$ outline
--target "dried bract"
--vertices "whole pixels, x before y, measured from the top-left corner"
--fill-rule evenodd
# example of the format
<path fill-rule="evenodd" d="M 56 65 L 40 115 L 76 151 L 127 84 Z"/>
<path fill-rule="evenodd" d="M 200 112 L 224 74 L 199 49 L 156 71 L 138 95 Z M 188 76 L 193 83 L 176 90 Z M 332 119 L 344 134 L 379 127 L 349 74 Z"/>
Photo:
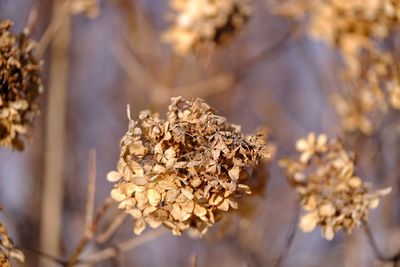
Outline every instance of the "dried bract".
<path fill-rule="evenodd" d="M 388 194 L 392 189 L 388 188 L 376 191 L 372 190 L 371 187 L 355 174 L 355 158 L 353 154 L 345 150 L 341 142 L 335 139 L 329 141 L 325 135 L 319 135 L 317 138 L 314 133 L 310 133 L 307 139 L 300 139 L 297 143 L 297 149 L 300 153 L 299 158 L 295 160 L 289 159 L 280 160 L 280 165 L 286 169 L 287 175 L 291 186 L 297 191 L 303 208 L 307 213 L 301 217 L 300 224 L 300 228 L 305 232 L 311 232 L 319 225 L 322 230 L 322 235 L 328 240 L 332 239 L 339 230 L 343 229 L 348 233 L 368 219 L 369 210 L 377 207 L 379 203 L 379 197 Z M 315 149 L 316 145 L 315 140 L 321 140 L 318 145 L 319 149 Z M 310 155 L 306 157 L 303 155 Z"/>
<path fill-rule="evenodd" d="M 9 267 L 11 266 L 9 260 L 11 258 L 13 258 L 21 262 L 24 262 L 24 254 L 20 251 L 14 248 L 13 242 L 9 236 L 6 228 L 0 221 L 0 266 L 3 267 Z M 1 212 L 1 208 L 0 206 L 0 210 Z"/>
<path fill-rule="evenodd" d="M 215 47 L 224 44 L 227 40 L 231 39 L 234 34 L 243 28 L 251 13 L 251 9 L 249 0 L 227 0 L 223 1 L 207 0 L 171 0 L 171 7 L 176 13 L 173 17 L 174 23 L 168 31 L 162 36 L 165 41 L 172 44 L 176 52 L 181 55 L 185 55 L 192 52 L 197 53 L 203 53 L 211 50 Z"/>
<path fill-rule="evenodd" d="M 237 199 L 244 194 L 251 194 L 250 188 L 246 184 L 252 165 L 263 159 L 269 159 L 271 155 L 262 135 L 245 135 L 240 132 L 240 127 L 227 122 L 226 118 L 216 115 L 214 110 L 201 99 L 187 101 L 180 97 L 172 99 L 166 119 L 161 119 L 157 113 L 152 114 L 148 111 L 142 111 L 137 121 L 130 120 L 128 131 L 121 141 L 121 152 L 117 170 L 109 173 L 107 177 L 109 181 L 115 182 L 114 188 L 111 192 L 111 196 L 120 203 L 119 208 L 124 209 L 136 219 L 134 230 L 135 234 L 140 234 L 147 224 L 154 228 L 162 224 L 171 229 L 174 234 L 180 235 L 183 230 L 190 229 L 195 235 L 201 235 L 225 214 L 228 210 L 237 208 Z"/>
<path fill-rule="evenodd" d="M 26 133 L 29 126 L 33 123 L 33 119 L 38 115 L 39 109 L 37 102 L 38 95 L 42 92 L 42 82 L 39 76 L 40 67 L 38 62 L 34 58 L 32 54 L 33 42 L 23 33 L 17 36 L 13 34 L 9 31 L 13 24 L 7 20 L 0 23 L 0 146 L 21 150 L 25 147 L 22 138 Z"/>

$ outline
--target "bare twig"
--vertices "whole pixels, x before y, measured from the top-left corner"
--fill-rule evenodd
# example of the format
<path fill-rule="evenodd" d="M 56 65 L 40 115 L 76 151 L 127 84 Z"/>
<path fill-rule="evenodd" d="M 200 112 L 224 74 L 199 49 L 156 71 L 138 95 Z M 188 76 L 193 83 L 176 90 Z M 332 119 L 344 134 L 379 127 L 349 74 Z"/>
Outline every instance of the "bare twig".
<path fill-rule="evenodd" d="M 29 15 L 24 31 L 25 34 L 28 35 L 32 33 L 35 29 L 38 22 L 39 16 L 39 2 L 36 2 L 31 9 Z"/>
<path fill-rule="evenodd" d="M 277 260 L 274 267 L 278 267 L 282 266 L 283 261 L 287 255 L 290 249 L 295 237 L 300 211 L 300 209 L 297 198 L 296 200 L 296 204 L 295 211 L 292 222 L 291 226 L 290 226 L 286 242 L 282 250 L 280 255 Z"/>
<path fill-rule="evenodd" d="M 110 247 L 94 253 L 85 257 L 81 261 L 80 259 L 81 264 L 75 265 L 80 267 L 87 266 L 93 264 L 115 257 L 119 255 L 142 245 L 150 241 L 154 240 L 168 232 L 165 228 L 159 228 L 148 232 L 129 240 L 122 242 L 114 247 Z"/>
<path fill-rule="evenodd" d="M 98 234 L 97 238 L 96 239 L 97 242 L 102 243 L 106 242 L 114 233 L 119 226 L 124 222 L 127 217 L 128 214 L 125 212 L 123 211 L 119 213 L 115 218 L 109 225 L 103 233 Z"/>
<path fill-rule="evenodd" d="M 18 246 L 17 245 L 17 249 L 21 250 L 26 252 L 35 254 L 45 259 L 53 262 L 56 263 L 61 266 L 65 266 L 67 263 L 67 261 L 51 255 L 41 251 L 29 248 Z"/>
<path fill-rule="evenodd" d="M 85 225 L 85 229 L 90 229 L 90 224 L 91 224 L 93 220 L 94 210 L 95 200 L 96 178 L 96 151 L 92 149 L 89 151 L 88 164 L 88 180 L 87 197 L 86 208 Z"/>
<path fill-rule="evenodd" d="M 196 254 L 193 254 L 190 256 L 189 267 L 197 267 L 197 260 L 198 258 Z"/>
<path fill-rule="evenodd" d="M 109 197 L 105 199 L 105 200 L 101 207 L 100 207 L 96 213 L 96 215 L 91 224 L 90 224 L 88 229 L 85 229 L 84 235 L 83 236 L 76 247 L 75 248 L 68 261 L 67 267 L 71 267 L 75 265 L 78 261 L 78 259 L 80 255 L 92 239 L 95 234 L 98 227 L 100 221 L 105 213 L 109 208 L 113 202 L 113 200 Z"/>
<path fill-rule="evenodd" d="M 400 260 L 400 251 L 394 255 L 392 256 L 388 256 L 383 254 L 379 249 L 374 238 L 368 223 L 365 222 L 363 226 L 364 231 L 367 237 L 369 243 L 375 255 L 380 261 L 385 262 L 393 262 L 395 266 Z"/>
<path fill-rule="evenodd" d="M 52 41 L 56 37 L 59 32 L 64 32 L 63 25 L 67 24 L 69 20 L 70 16 L 70 8 L 71 0 L 67 0 L 66 2 L 62 1 L 58 1 L 57 8 L 57 16 L 54 16 L 51 21 L 41 38 L 36 49 L 36 55 L 39 59 L 43 57 L 48 47 Z"/>

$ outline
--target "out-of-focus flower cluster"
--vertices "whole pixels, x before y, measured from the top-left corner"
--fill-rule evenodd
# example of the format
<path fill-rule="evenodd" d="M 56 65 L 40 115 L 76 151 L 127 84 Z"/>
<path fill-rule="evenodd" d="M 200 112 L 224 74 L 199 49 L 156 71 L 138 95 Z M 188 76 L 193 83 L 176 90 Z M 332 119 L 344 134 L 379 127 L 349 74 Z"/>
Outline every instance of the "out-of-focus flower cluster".
<path fill-rule="evenodd" d="M 33 42 L 23 33 L 17 36 L 9 31 L 13 23 L 7 20 L 0 23 L 0 146 L 3 146 L 15 149 L 22 150 L 24 147 L 22 136 L 26 134 L 28 126 L 32 124 L 34 118 L 39 114 L 39 108 L 37 104 L 38 95 L 42 92 L 42 82 L 39 75 L 40 69 L 39 64 L 32 55 Z"/>
<path fill-rule="evenodd" d="M 388 49 L 385 43 L 390 42 L 391 34 L 400 28 L 400 0 L 315 0 L 311 1 L 303 0 L 290 0 L 286 1 L 274 1 L 278 4 L 277 11 L 281 14 L 296 19 L 307 16 L 311 35 L 340 50 L 345 63 L 344 76 L 346 92 L 334 96 L 334 104 L 342 120 L 344 130 L 351 131 L 358 130 L 368 135 L 372 133 L 374 129 L 372 118 L 379 117 L 379 111 L 386 111 L 388 106 L 399 110 L 400 98 L 399 67 L 395 58 L 395 51 Z"/>
<path fill-rule="evenodd" d="M 368 219 L 369 210 L 377 207 L 379 203 L 379 197 L 390 193 L 390 188 L 375 191 L 371 189 L 370 185 L 365 182 L 355 174 L 355 158 L 353 154 L 345 150 L 340 140 L 334 139 L 328 140 L 327 136 L 322 134 L 317 136 L 313 133 L 310 133 L 307 138 L 298 140 L 296 144 L 296 148 L 300 156 L 296 159 L 285 159 L 280 161 L 280 165 L 286 169 L 287 174 L 290 185 L 297 191 L 302 207 L 307 213 L 301 217 L 300 224 L 300 228 L 305 232 L 311 232 L 319 225 L 322 229 L 322 235 L 328 240 L 332 239 L 339 230 L 343 229 L 348 233 Z"/>
<path fill-rule="evenodd" d="M 210 0 L 171 0 L 171 7 L 176 13 L 173 17 L 174 24 L 164 33 L 163 38 L 166 42 L 171 43 L 178 54 L 183 55 L 194 52 L 199 54 L 207 52 L 229 40 L 237 32 L 243 28 L 251 13 L 251 8 L 249 0 L 226 0 L 222 1 Z"/>
<path fill-rule="evenodd" d="M 380 117 L 388 111 L 390 107 L 394 109 L 400 109 L 400 69 L 398 64 L 392 54 L 378 51 L 374 49 L 367 51 L 363 51 L 363 56 L 361 57 L 357 66 L 342 73 L 343 84 L 348 88 L 343 93 L 334 95 L 333 100 L 335 108 L 341 118 L 343 129 L 347 131 L 360 131 L 367 135 L 372 134 Z"/>
<path fill-rule="evenodd" d="M 400 19 L 400 2 L 396 0 L 314 0 L 310 1 L 306 0 L 289 0 L 287 1 L 275 1 L 284 3 L 277 8 L 280 14 L 292 17 L 297 18 L 309 15 L 309 22 L 310 32 L 313 37 L 324 40 L 325 42 L 341 49 L 346 57 L 358 57 L 358 53 L 361 48 L 371 48 L 373 45 L 373 38 L 383 39 L 389 36 L 390 32 L 399 27 Z"/>
<path fill-rule="evenodd" d="M 3 267 L 9 267 L 11 266 L 9 260 L 11 258 L 13 258 L 21 262 L 24 262 L 24 254 L 20 251 L 14 248 L 13 242 L 9 236 L 6 228 L 0 221 L 0 266 Z M 1 208 L 0 206 L 0 210 L 1 212 Z"/>
<path fill-rule="evenodd" d="M 171 229 L 174 234 L 179 235 L 184 230 L 189 229 L 194 235 L 202 235 L 231 208 L 237 209 L 237 198 L 243 195 L 252 193 L 249 186 L 245 184 L 249 177 L 249 173 L 259 160 L 271 158 L 271 152 L 265 141 L 265 135 L 245 135 L 240 132 L 240 126 L 234 125 L 227 122 L 226 118 L 216 115 L 214 110 L 201 99 L 187 101 L 180 97 L 172 99 L 166 119 L 160 119 L 159 114 L 148 111 L 142 111 L 137 121 L 130 120 L 128 131 L 121 141 L 121 152 L 117 170 L 108 174 L 108 181 L 116 182 L 110 196 L 120 202 L 119 208 L 124 209 L 137 220 L 133 231 L 137 234 L 141 234 L 147 224 L 154 228 L 162 224 Z"/>

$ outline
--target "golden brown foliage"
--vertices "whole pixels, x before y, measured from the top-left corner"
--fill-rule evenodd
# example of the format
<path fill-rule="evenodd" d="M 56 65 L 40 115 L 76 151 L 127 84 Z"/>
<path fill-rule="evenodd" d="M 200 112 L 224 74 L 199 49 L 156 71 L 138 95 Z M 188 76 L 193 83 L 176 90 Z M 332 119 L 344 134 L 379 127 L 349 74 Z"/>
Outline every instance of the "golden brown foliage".
<path fill-rule="evenodd" d="M 142 111 L 137 121 L 130 120 L 128 131 L 121 141 L 121 157 L 116 171 L 110 172 L 108 176 L 108 180 L 116 183 L 111 193 L 112 197 L 120 203 L 119 207 L 124 209 L 136 219 L 134 231 L 139 234 L 144 230 L 146 223 L 153 227 L 158 227 L 161 223 L 171 229 L 174 234 L 179 235 L 182 231 L 190 228 L 194 234 L 202 234 L 217 221 L 231 208 L 237 209 L 237 198 L 244 194 L 251 194 L 250 188 L 246 183 L 251 164 L 263 159 L 269 159 L 271 154 L 265 142 L 263 135 L 243 135 L 240 131 L 240 126 L 234 125 L 227 122 L 226 118 L 216 115 L 214 110 L 201 99 L 195 99 L 189 102 L 180 97 L 172 99 L 166 119 L 161 119 L 157 113 L 153 114 L 148 111 Z"/>

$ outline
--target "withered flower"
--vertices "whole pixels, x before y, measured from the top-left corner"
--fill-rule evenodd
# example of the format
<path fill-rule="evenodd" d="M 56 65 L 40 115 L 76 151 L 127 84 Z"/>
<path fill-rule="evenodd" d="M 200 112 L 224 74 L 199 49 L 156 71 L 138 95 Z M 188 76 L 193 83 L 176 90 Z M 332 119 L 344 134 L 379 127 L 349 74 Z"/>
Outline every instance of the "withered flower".
<path fill-rule="evenodd" d="M 236 209 L 238 205 L 236 200 L 242 195 L 251 193 L 250 188 L 246 183 L 249 172 L 258 161 L 264 159 L 269 159 L 271 155 L 262 135 L 245 135 L 240 132 L 240 126 L 228 123 L 226 118 L 216 115 L 214 110 L 201 99 L 195 99 L 189 102 L 180 97 L 173 98 L 165 119 L 160 118 L 158 114 L 142 110 L 137 121 L 130 120 L 128 131 L 121 141 L 121 152 L 116 171 L 110 172 L 107 177 L 109 181 L 115 182 L 114 188 L 111 192 L 111 196 L 120 203 L 119 208 L 124 209 L 136 220 L 134 232 L 139 235 L 147 224 L 154 228 L 162 224 L 172 230 L 173 234 L 180 235 L 186 229 L 197 235 L 203 234 L 231 208 Z"/>
<path fill-rule="evenodd" d="M 9 236 L 6 228 L 0 221 L 0 266 L 3 267 L 9 267 L 11 266 L 9 260 L 11 258 L 13 258 L 21 262 L 24 262 L 24 258 L 25 260 L 24 254 L 20 251 L 14 248 L 14 246 L 13 242 Z M 1 208 L 0 206 L 0 210 L 1 212 Z"/>
<path fill-rule="evenodd" d="M 39 111 L 37 100 L 38 96 L 42 91 L 42 82 L 39 74 L 40 68 L 39 64 L 32 55 L 33 42 L 27 37 L 25 33 L 22 33 L 17 36 L 10 32 L 12 23 L 7 20 L 0 23 L 0 146 L 8 147 L 14 149 L 21 150 L 25 147 L 22 138 L 26 133 L 29 126 L 33 123 L 33 119 L 38 115 Z"/>
<path fill-rule="evenodd" d="M 396 109 L 400 109 L 400 75 L 400 67 L 395 61 L 393 54 L 381 51 L 374 47 L 373 49 L 363 50 L 360 59 L 349 66 L 343 73 L 342 80 L 347 88 L 344 92 L 338 93 L 333 96 L 333 103 L 342 121 L 343 129 L 347 131 L 360 131 L 367 135 L 372 134 L 379 118 L 386 114 L 390 107 Z"/>
<path fill-rule="evenodd" d="M 192 52 L 197 53 L 203 53 L 212 50 L 213 48 L 223 44 L 233 36 L 237 32 L 243 28 L 248 19 L 251 14 L 251 9 L 249 0 L 227 0 L 223 1 L 207 0 L 171 0 L 171 7 L 176 13 L 173 17 L 174 24 L 164 33 L 163 37 L 164 41 L 172 44 L 176 52 L 181 55 L 185 55 Z"/>
<path fill-rule="evenodd" d="M 322 234 L 326 239 L 331 240 L 338 231 L 343 228 L 348 234 L 355 228 L 368 220 L 369 210 L 377 207 L 379 203 L 379 197 L 386 195 L 392 190 L 390 188 L 374 191 L 369 184 L 365 182 L 355 174 L 355 158 L 353 154 L 345 150 L 340 140 L 332 139 L 325 142 L 316 153 L 312 153 L 312 156 L 306 161 L 302 160 L 302 155 L 306 152 L 298 149 L 301 154 L 298 159 L 285 159 L 280 161 L 280 165 L 285 168 L 290 185 L 297 191 L 302 207 L 306 212 L 300 219 L 300 228 L 305 232 L 311 232 L 319 225 L 322 230 Z M 316 138 L 326 140 L 326 135 L 320 135 Z M 309 150 L 314 147 L 314 142 L 308 144 Z M 306 142 L 306 139 L 300 139 L 297 144 Z M 316 136 L 312 132 L 311 136 Z"/>
<path fill-rule="evenodd" d="M 370 48 L 374 38 L 382 39 L 388 37 L 389 34 L 400 26 L 400 2 L 391 0 L 290 0 L 277 0 L 273 3 L 280 3 L 275 9 L 280 14 L 294 18 L 309 16 L 309 26 L 311 35 L 316 38 L 320 39 L 331 45 L 340 48 L 345 57 L 355 57 L 361 48 Z"/>

